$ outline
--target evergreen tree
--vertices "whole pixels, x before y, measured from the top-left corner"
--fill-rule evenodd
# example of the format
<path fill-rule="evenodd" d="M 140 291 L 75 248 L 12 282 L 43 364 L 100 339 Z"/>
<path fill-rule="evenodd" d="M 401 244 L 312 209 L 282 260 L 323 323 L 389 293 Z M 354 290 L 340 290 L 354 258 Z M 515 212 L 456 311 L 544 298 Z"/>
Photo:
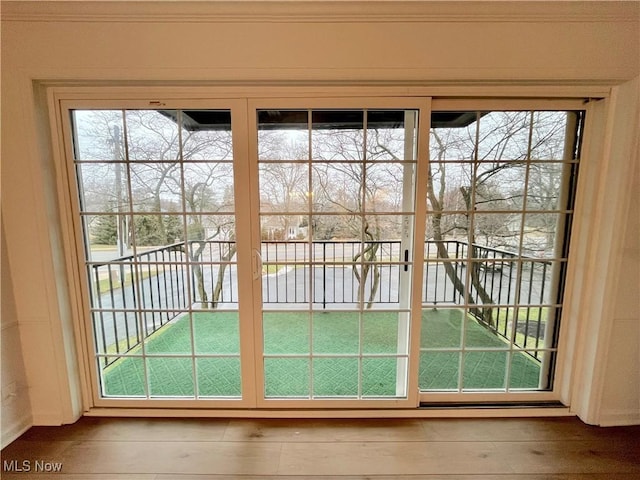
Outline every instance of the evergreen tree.
<path fill-rule="evenodd" d="M 117 245 L 117 220 L 115 215 L 99 215 L 96 220 L 95 225 L 92 230 L 92 240 L 94 244 L 109 245 Z"/>

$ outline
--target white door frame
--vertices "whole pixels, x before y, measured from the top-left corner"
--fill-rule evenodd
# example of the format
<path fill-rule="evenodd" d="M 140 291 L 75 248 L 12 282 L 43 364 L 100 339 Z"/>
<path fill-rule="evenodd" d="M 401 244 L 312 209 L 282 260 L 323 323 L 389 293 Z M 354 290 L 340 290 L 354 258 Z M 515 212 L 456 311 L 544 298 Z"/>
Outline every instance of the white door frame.
<path fill-rule="evenodd" d="M 250 99 L 248 106 L 249 131 L 253 133 L 249 142 L 249 154 L 252 163 L 253 173 L 250 177 L 252 222 L 254 229 L 252 237 L 253 252 L 259 251 L 261 243 L 260 233 L 259 202 L 257 124 L 256 112 L 261 109 L 281 110 L 288 109 L 413 109 L 418 111 L 418 137 L 414 179 L 416 186 L 412 200 L 415 208 L 413 225 L 405 231 L 407 237 L 404 242 L 410 241 L 413 245 L 421 245 L 424 239 L 425 203 L 420 200 L 419 185 L 426 185 L 425 179 L 428 150 L 428 130 L 430 115 L 430 98 L 426 97 L 324 97 L 320 98 L 311 96 L 307 98 L 264 98 Z M 262 281 L 260 275 L 253 275 L 253 289 L 256 360 L 257 408 L 282 408 L 286 409 L 307 408 L 337 409 L 342 408 L 414 408 L 418 406 L 418 381 L 420 322 L 420 296 L 422 272 L 422 249 L 413 248 L 410 261 L 412 265 L 410 270 L 413 281 L 405 282 L 403 286 L 410 286 L 411 290 L 406 292 L 407 306 L 410 311 L 410 327 L 398 333 L 407 337 L 408 369 L 407 373 L 406 398 L 388 399 L 269 399 L 263 397 L 264 388 L 262 312 Z"/>

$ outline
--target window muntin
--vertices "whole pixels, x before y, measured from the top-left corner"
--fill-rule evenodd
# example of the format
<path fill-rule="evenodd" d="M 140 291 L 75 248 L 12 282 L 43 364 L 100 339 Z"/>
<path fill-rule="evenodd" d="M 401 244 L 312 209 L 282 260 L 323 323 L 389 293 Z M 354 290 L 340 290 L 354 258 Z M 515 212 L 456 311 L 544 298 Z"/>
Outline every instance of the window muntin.
<path fill-rule="evenodd" d="M 433 212 L 438 210 L 438 204 L 428 199 L 427 231 L 435 223 L 449 222 L 446 240 L 446 248 L 451 251 L 449 260 L 440 258 L 429 249 L 434 246 L 425 244 L 425 265 L 438 267 L 432 280 L 437 282 L 438 288 L 431 298 L 425 293 L 425 306 L 435 304 L 448 308 L 449 320 L 455 323 L 457 318 L 460 323 L 457 340 L 449 342 L 442 340 L 444 345 L 426 343 L 425 352 L 432 356 L 456 353 L 456 387 L 445 387 L 457 391 L 483 389 L 473 377 L 469 377 L 474 358 L 483 358 L 479 356 L 468 356 L 471 360 L 466 358 L 466 354 L 482 350 L 490 353 L 494 350 L 505 350 L 502 345 L 489 348 L 475 341 L 478 333 L 472 330 L 474 324 L 469 320 L 469 315 L 476 314 L 488 305 L 495 308 L 506 307 L 500 315 L 505 318 L 501 325 L 506 336 L 510 330 L 509 320 L 514 321 L 524 315 L 528 318 L 551 318 L 559 314 L 560 295 L 552 288 L 557 284 L 555 277 L 562 274 L 566 267 L 566 249 L 560 248 L 561 242 L 555 242 L 555 235 L 568 230 L 573 210 L 567 198 L 572 198 L 571 187 L 564 191 L 566 179 L 570 178 L 569 183 L 575 182 L 575 174 L 577 170 L 577 158 L 560 158 L 557 153 L 558 148 L 545 148 L 544 143 L 533 145 L 535 136 L 532 132 L 529 159 L 523 162 L 514 146 L 513 152 L 503 158 L 488 155 L 493 151 L 488 145 L 483 153 L 487 155 L 483 161 L 478 158 L 479 146 L 462 142 L 446 151 L 440 157 L 440 161 L 431 163 L 434 183 L 439 184 L 441 176 L 445 183 L 455 185 L 460 195 L 447 196 L 441 203 L 444 207 L 435 221 Z M 104 148 L 101 153 L 89 152 L 87 141 L 76 138 L 79 150 L 83 152 L 78 158 L 76 162 L 80 176 L 96 178 L 102 175 L 110 177 L 115 184 L 116 170 L 112 165 L 118 162 L 121 166 L 119 177 L 124 185 L 132 185 L 136 191 L 136 195 L 131 194 L 131 200 L 113 202 L 114 207 L 106 207 L 92 195 L 82 192 L 82 200 L 87 206 L 82 213 L 83 222 L 92 224 L 97 218 L 104 222 L 118 225 L 121 220 L 126 227 L 133 230 L 137 237 L 144 238 L 149 236 L 146 222 L 134 222 L 147 214 L 151 223 L 177 229 L 175 217 L 187 217 L 193 210 L 186 206 L 186 199 L 176 197 L 167 203 L 184 202 L 185 206 L 182 211 L 174 211 L 163 204 L 156 210 L 148 212 L 144 206 L 144 195 L 140 195 L 140 189 L 145 188 L 144 177 L 154 168 L 176 166 L 180 167 L 184 178 L 188 178 L 187 170 L 192 170 L 194 179 L 201 174 L 201 167 L 207 164 L 210 172 L 219 167 L 229 168 L 233 159 L 228 152 L 193 154 L 189 156 L 185 153 L 187 147 L 183 147 L 182 160 L 176 161 L 169 156 L 155 155 L 156 160 L 147 161 L 138 153 L 131 159 L 119 161 L 113 152 L 109 154 Z M 353 153 L 342 159 L 328 157 L 325 152 L 312 168 L 312 176 L 307 174 L 305 192 L 312 192 L 301 200 L 301 205 L 291 207 L 289 213 L 300 214 L 307 214 L 311 220 L 307 225 L 320 225 L 320 221 L 331 221 L 331 217 L 343 217 L 359 202 L 364 206 L 366 202 L 359 193 L 347 209 L 334 209 L 308 215 L 307 203 L 309 197 L 318 199 L 328 182 L 322 183 L 321 175 L 329 168 L 357 168 L 364 162 L 359 156 L 365 157 L 371 153 L 367 145 L 362 154 Z M 197 254 L 197 249 L 187 244 L 182 258 L 179 251 L 168 256 L 156 258 L 145 248 L 153 246 L 141 244 L 136 246 L 144 254 L 135 259 L 109 258 L 111 265 L 106 275 L 116 276 L 115 267 L 123 266 L 126 274 L 128 268 L 130 279 L 134 279 L 139 270 L 139 278 L 154 276 L 154 268 L 169 269 L 175 265 L 182 265 L 188 262 L 196 269 L 196 265 L 206 268 L 206 263 L 191 260 L 189 256 Z M 494 191 L 490 188 L 478 189 L 474 193 L 479 200 L 475 209 L 469 214 L 469 199 L 464 189 L 469 185 L 463 181 L 491 170 L 493 163 L 499 162 L 503 163 L 494 175 L 497 184 L 511 183 L 516 184 L 521 171 L 531 179 L 536 175 L 550 179 L 552 194 L 547 190 L 531 190 L 535 183 L 529 180 L 526 188 L 515 185 L 510 198 L 493 195 Z M 537 334 L 534 342 L 528 332 L 540 330 L 542 325 L 539 321 L 536 325 L 524 325 L 525 332 L 516 331 L 514 346 L 520 347 L 509 350 L 508 355 L 492 355 L 499 363 L 515 365 L 522 361 L 522 352 L 527 352 L 544 360 L 542 363 L 552 364 L 555 353 L 544 346 L 544 337 Z M 503 283 L 507 279 L 516 283 L 516 287 L 500 289 L 495 302 L 488 302 L 480 294 L 471 274 L 461 277 L 462 293 L 458 292 L 455 282 L 448 282 L 447 265 L 456 270 L 486 272 L 490 270 L 500 270 L 504 272 Z M 140 325 L 139 317 L 143 317 L 142 323 L 162 322 L 161 317 L 172 319 L 181 305 L 168 302 L 157 309 L 145 309 L 145 298 L 140 300 L 142 306 L 139 310 L 134 308 L 121 312 L 109 305 L 110 298 L 102 298 L 104 308 L 97 308 L 95 317 L 105 326 L 109 323 L 97 318 L 120 313 L 133 320 L 124 322 L 133 330 Z M 525 290 L 533 283 L 526 273 L 539 270 L 545 265 L 549 268 L 541 275 L 544 279 L 544 300 L 542 304 L 535 304 L 530 298 L 527 303 L 522 300 L 521 292 Z M 229 222 L 224 217 L 233 217 L 235 207 L 233 198 L 226 197 L 226 202 L 217 201 L 215 207 L 208 207 L 202 212 L 213 217 L 208 228 L 214 229 Z M 360 168 L 360 174 L 366 174 L 379 168 L 384 169 L 381 179 L 387 172 L 390 180 L 410 162 L 406 162 L 399 157 L 391 155 L 383 155 L 379 158 L 382 168 L 372 161 L 366 168 Z M 464 249 L 464 246 L 456 245 L 458 236 L 469 238 L 471 230 L 473 237 L 483 236 L 493 240 L 492 247 L 493 251 L 489 253 L 479 248 L 473 248 L 461 253 L 452 253 L 456 247 Z M 359 218 L 372 213 L 376 216 L 393 218 L 394 214 L 400 217 L 404 210 L 394 206 L 386 206 L 378 211 L 375 203 L 370 202 L 369 206 L 375 205 L 371 210 L 360 209 Z M 530 381 L 518 381 L 517 371 L 512 368 L 506 383 L 511 390 L 525 389 L 534 390 L 539 389 L 540 385 Z M 218 363 L 195 355 L 191 373 L 185 374 L 186 379 L 203 378 L 201 369 L 208 364 L 220 368 Z M 303 253 L 309 257 L 299 261 L 306 265 L 310 260 L 315 265 L 326 264 L 326 257 L 317 248 Z M 146 362 L 132 356 L 135 372 L 151 373 L 151 366 L 156 372 L 158 365 L 153 362 Z M 563 155 L 565 150 L 573 152 L 573 146 L 565 147 L 570 138 L 565 135 L 570 128 L 560 129 L 551 136 L 557 144 L 563 143 Z M 313 150 L 308 139 L 302 140 L 290 131 L 288 134 L 303 154 L 310 156 L 309 152 Z M 183 229 L 185 224 L 190 225 L 191 219 L 186 219 L 178 233 L 188 240 L 198 240 L 199 233 Z M 289 164 L 286 168 L 307 163 L 298 153 L 285 156 Z M 227 273 L 232 272 L 235 259 L 225 260 L 222 253 L 218 253 L 217 264 L 233 267 L 227 269 Z M 136 137 L 128 134 L 125 129 L 127 114 L 124 113 L 122 123 L 122 145 Z M 197 284 L 187 280 L 185 290 L 191 290 L 198 302 L 207 301 L 202 297 L 197 297 Z M 149 348 L 148 356 L 169 356 L 171 350 L 155 349 Z M 196 316 L 192 315 L 189 321 L 193 332 L 207 328 L 197 322 Z M 148 381 L 140 383 L 143 392 L 139 395 L 146 396 L 151 391 L 158 392 L 157 387 L 151 388 Z M 166 180 L 160 189 L 162 196 L 175 195 L 169 186 L 171 182 Z M 538 239 L 528 242 L 532 238 L 525 233 L 537 230 L 537 235 L 541 240 L 546 234 L 553 242 L 543 241 Z M 461 112 L 466 115 L 481 119 L 488 114 L 484 111 L 478 112 Z M 511 227 L 512 231 L 521 230 L 521 235 L 504 235 L 504 224 Z M 115 357 L 112 350 L 103 347 L 99 352 L 106 358 Z M 280 211 L 276 209 L 272 212 L 265 211 L 261 218 L 267 220 L 270 212 L 274 218 L 280 216 Z M 533 111 L 534 120 L 529 119 L 530 130 L 541 113 L 558 113 Z M 559 253 L 548 254 L 552 242 L 563 251 Z M 283 162 L 282 158 L 265 156 L 267 163 Z M 185 398 L 193 398 L 195 389 L 185 389 Z M 239 365 L 239 357 L 229 357 L 222 360 L 232 360 L 225 364 L 235 363 Z M 233 189 L 233 183 L 215 189 L 219 191 Z M 95 249 L 90 248 L 88 252 L 89 265 L 93 257 Z M 505 253 L 518 253 L 521 257 L 515 258 L 503 255 Z M 172 353 L 188 356 L 186 348 Z M 184 112 L 173 110 L 174 117 L 184 116 Z M 195 353 L 207 353 L 196 345 L 194 349 Z M 96 250 L 95 263 L 103 260 Z M 435 327 L 438 319 L 430 318 L 430 324 Z M 318 285 L 308 281 L 308 287 L 316 289 Z M 467 137 L 471 137 L 470 132 L 475 132 L 471 126 L 467 130 Z M 172 156 L 177 151 L 172 147 L 167 150 Z M 85 173 L 81 171 L 90 172 L 92 168 L 103 173 Z M 551 335 L 555 337 L 557 330 L 551 326 Z M 505 391 L 504 387 L 490 387 L 498 391 Z M 431 371 L 422 369 L 421 378 Z M 456 307 L 463 305 L 462 312 L 458 314 Z M 449 296 L 452 290 L 456 292 L 457 298 Z M 423 335 L 430 330 L 424 327 L 426 321 L 423 325 Z M 185 161 L 188 157 L 193 160 L 193 165 Z M 279 268 L 279 260 L 275 260 L 274 267 Z M 524 361 L 526 369 L 531 369 L 531 365 Z M 232 276 L 229 281 L 231 285 L 236 279 Z M 469 344 L 462 343 L 466 338 L 470 339 Z M 506 274 L 509 271 L 513 272 L 513 278 Z M 237 284 L 230 289 L 237 292 Z M 318 295 L 315 291 L 305 295 Z M 326 231 L 332 225 L 324 225 Z M 529 289 L 529 297 L 535 297 Z M 458 255 L 463 255 L 462 260 L 458 260 Z M 134 286 L 131 290 L 135 292 L 138 287 Z M 88 112 L 76 110 L 78 114 Z M 302 111 L 308 117 L 309 111 Z M 108 284 L 118 280 L 108 280 Z M 124 283 L 128 285 L 125 274 Z M 429 289 L 425 283 L 425 292 Z M 198 313 L 197 306 L 193 313 Z M 423 360 L 428 360 L 426 353 Z M 225 350 L 222 354 L 231 353 Z M 512 241 L 506 243 L 505 238 Z M 562 184 L 559 190 L 557 184 Z M 316 367 L 312 365 L 313 373 Z M 479 130 L 475 135 L 480 136 Z M 363 364 L 362 369 L 368 368 Z M 452 384 L 447 380 L 446 385 Z M 513 250 L 517 245 L 517 252 Z M 439 114 L 448 112 L 435 112 Z M 521 273 L 517 276 L 519 268 Z"/>
<path fill-rule="evenodd" d="M 277 274 L 262 277 L 262 313 L 264 394 L 267 399 L 340 399 L 407 398 L 409 292 L 399 293 L 401 275 L 411 275 L 411 261 L 400 253 L 410 245 L 403 238 L 404 229 L 413 228 L 417 139 L 417 110 L 310 109 L 306 110 L 257 110 L 257 127 L 262 267 Z M 284 331 L 289 340 L 285 349 L 277 333 Z"/>
<path fill-rule="evenodd" d="M 568 241 L 577 171 L 580 132 L 584 113 L 572 111 L 477 111 L 465 113 L 470 122 L 453 128 L 434 124 L 431 129 L 423 287 L 423 316 L 419 384 L 422 392 L 441 392 L 551 390 L 554 372 L 548 371 L 557 351 L 557 333 L 562 306 L 562 286 L 568 252 Z M 434 116 L 446 116 L 448 112 L 433 112 Z"/>
<path fill-rule="evenodd" d="M 238 312 L 231 115 L 230 110 L 72 110 L 74 155 L 86 257 L 85 266 L 90 282 L 92 322 L 102 397 L 183 398 L 241 398 Z M 228 341 L 219 342 L 221 332 L 225 332 Z M 168 335 L 180 337 L 169 342 Z"/>

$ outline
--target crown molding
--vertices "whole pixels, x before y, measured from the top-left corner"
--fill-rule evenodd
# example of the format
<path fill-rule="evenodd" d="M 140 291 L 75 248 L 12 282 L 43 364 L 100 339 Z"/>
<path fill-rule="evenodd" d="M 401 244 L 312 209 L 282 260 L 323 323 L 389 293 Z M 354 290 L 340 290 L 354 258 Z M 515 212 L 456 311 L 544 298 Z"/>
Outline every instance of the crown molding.
<path fill-rule="evenodd" d="M 179 23 L 430 23 L 438 22 L 455 23 L 511 22 L 556 23 L 630 22 L 640 24 L 640 1 L 454 1 L 404 0 L 281 0 L 191 1 L 163 0 L 122 1 L 118 0 L 51 0 L 39 1 L 17 0 L 3 0 L 0 14 L 3 22 L 54 22 Z"/>

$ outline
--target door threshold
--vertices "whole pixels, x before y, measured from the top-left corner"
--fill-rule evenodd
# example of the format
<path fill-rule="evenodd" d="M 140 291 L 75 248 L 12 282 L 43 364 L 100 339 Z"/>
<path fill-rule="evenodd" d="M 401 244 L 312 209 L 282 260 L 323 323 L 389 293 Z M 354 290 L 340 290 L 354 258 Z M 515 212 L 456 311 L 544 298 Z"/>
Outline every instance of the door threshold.
<path fill-rule="evenodd" d="M 84 413 L 85 416 L 106 417 L 133 417 L 236 418 L 370 418 L 491 418 L 501 417 L 505 418 L 534 417 L 551 417 L 574 416 L 568 407 L 559 404 L 521 406 L 515 405 L 475 405 L 455 406 L 442 404 L 411 409 L 293 409 L 286 410 L 276 409 L 175 409 L 153 408 L 93 408 Z"/>

